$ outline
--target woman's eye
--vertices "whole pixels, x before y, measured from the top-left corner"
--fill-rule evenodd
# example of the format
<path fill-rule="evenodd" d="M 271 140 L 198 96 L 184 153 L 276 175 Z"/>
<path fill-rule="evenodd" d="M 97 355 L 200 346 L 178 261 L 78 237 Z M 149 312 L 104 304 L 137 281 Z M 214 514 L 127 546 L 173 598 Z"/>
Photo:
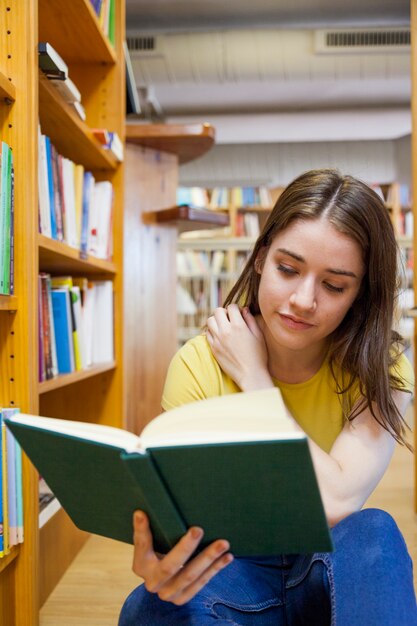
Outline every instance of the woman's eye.
<path fill-rule="evenodd" d="M 324 283 L 326 287 L 329 291 L 340 293 L 341 293 L 345 290 L 344 289 L 343 287 L 338 287 L 329 283 Z"/>
<path fill-rule="evenodd" d="M 282 264 L 278 264 L 277 269 L 285 274 L 293 275 L 297 273 L 297 271 L 293 268 Z"/>

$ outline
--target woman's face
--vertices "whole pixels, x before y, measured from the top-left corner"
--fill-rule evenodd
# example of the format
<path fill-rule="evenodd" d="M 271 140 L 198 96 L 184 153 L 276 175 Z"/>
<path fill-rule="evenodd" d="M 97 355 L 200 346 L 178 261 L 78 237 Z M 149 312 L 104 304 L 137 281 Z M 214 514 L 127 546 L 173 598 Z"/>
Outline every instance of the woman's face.
<path fill-rule="evenodd" d="M 260 271 L 261 275 L 258 295 L 260 311 L 263 319 L 263 330 L 269 348 L 281 348 L 316 352 L 326 346 L 329 335 L 339 326 L 358 294 L 364 272 L 361 249 L 357 242 L 336 230 L 326 219 L 319 218 L 312 220 L 297 220 L 275 236 L 267 253 Z"/>

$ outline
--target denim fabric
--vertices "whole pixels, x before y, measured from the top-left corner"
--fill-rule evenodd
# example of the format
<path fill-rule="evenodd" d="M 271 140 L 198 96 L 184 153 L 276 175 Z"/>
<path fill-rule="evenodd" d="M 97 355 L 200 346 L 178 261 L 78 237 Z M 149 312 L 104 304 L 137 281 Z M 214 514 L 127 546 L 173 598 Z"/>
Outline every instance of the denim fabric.
<path fill-rule="evenodd" d="M 188 603 L 181 607 L 159 600 L 158 595 L 147 592 L 143 585 L 135 589 L 126 600 L 120 615 L 119 626 L 362 626 L 417 626 L 417 610 L 413 584 L 412 564 L 401 533 L 390 515 L 377 509 L 367 509 L 347 517 L 332 529 L 335 552 L 310 555 L 283 555 L 254 558 L 237 558 Z"/>

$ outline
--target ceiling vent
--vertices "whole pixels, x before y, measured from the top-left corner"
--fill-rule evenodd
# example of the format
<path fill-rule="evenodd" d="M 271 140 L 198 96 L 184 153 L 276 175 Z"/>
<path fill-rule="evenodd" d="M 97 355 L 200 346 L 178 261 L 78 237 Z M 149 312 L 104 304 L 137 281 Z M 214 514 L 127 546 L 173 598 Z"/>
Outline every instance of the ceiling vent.
<path fill-rule="evenodd" d="M 410 29 L 391 28 L 389 29 L 361 29 L 349 30 L 345 29 L 331 30 L 319 30 L 315 31 L 315 52 L 319 54 L 331 54 L 340 53 L 344 54 L 367 53 L 381 53 L 392 52 L 409 53 L 411 38 Z"/>
<path fill-rule="evenodd" d="M 141 35 L 137 36 L 128 36 L 126 39 L 129 51 L 132 52 L 151 53 L 155 53 L 157 50 L 157 42 L 156 37 L 152 36 L 144 36 Z"/>

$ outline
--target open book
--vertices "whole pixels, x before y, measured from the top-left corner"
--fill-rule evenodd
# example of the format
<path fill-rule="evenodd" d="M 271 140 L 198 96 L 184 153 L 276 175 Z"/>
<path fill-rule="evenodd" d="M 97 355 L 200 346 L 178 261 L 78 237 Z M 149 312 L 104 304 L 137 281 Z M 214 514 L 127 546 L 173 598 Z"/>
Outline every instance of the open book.
<path fill-rule="evenodd" d="M 154 537 L 154 547 L 159 552 L 169 551 L 192 524 L 204 528 L 203 547 L 217 538 L 229 539 L 233 554 L 241 556 L 324 551 L 331 551 L 332 544 L 305 435 L 297 429 L 287 413 L 278 388 L 228 395 L 187 404 L 162 414 L 147 425 L 139 437 L 123 430 L 106 426 L 20 414 L 5 420 L 7 425 L 76 525 L 86 531 L 131 543 L 133 539 L 132 516 L 134 510 L 142 508 L 149 516 Z"/>

